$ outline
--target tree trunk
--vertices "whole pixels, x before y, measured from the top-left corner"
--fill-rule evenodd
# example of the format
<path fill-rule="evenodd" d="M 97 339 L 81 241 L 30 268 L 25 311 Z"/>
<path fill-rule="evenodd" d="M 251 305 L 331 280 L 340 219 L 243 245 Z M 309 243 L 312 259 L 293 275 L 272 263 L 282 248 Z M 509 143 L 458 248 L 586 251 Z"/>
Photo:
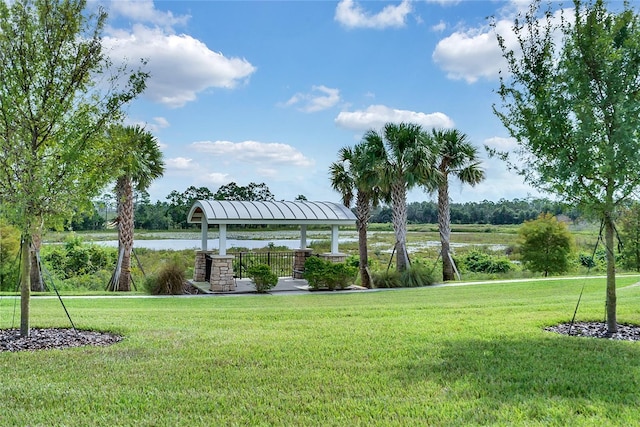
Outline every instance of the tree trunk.
<path fill-rule="evenodd" d="M 21 296 L 21 311 L 20 334 L 21 337 L 30 337 L 30 287 L 31 271 L 30 254 L 31 236 L 25 233 L 22 237 L 21 256 L 21 276 L 20 280 Z"/>
<path fill-rule="evenodd" d="M 605 212 L 604 218 L 605 224 L 605 235 L 606 257 L 607 262 L 606 297 L 607 331 L 608 334 L 613 334 L 617 332 L 617 323 L 616 308 L 617 302 L 616 293 L 614 239 L 614 226 L 611 212 Z"/>
<path fill-rule="evenodd" d="M 134 221 L 133 189 L 131 179 L 123 179 L 122 186 L 122 194 L 121 209 L 119 221 L 119 241 L 122 246 L 123 251 L 118 291 L 131 291 L 131 254 L 133 245 Z"/>
<path fill-rule="evenodd" d="M 443 281 L 455 280 L 453 264 L 450 257 L 450 236 L 451 232 L 450 219 L 450 207 L 448 191 L 448 183 L 446 174 L 444 174 L 444 179 L 443 183 L 438 189 L 438 216 L 439 230 L 441 245 L 441 253 L 443 265 Z"/>
<path fill-rule="evenodd" d="M 365 194 L 358 191 L 356 203 L 356 209 L 357 217 L 356 224 L 358 229 L 359 245 L 359 265 L 361 281 L 361 285 L 366 288 L 372 288 L 371 279 L 369 275 L 368 264 L 367 231 L 367 227 L 370 215 L 370 206 L 369 199 Z"/>
<path fill-rule="evenodd" d="M 395 250 L 396 250 L 397 272 L 403 272 L 408 268 L 409 260 L 406 245 L 407 210 L 406 201 L 406 187 L 404 182 L 396 182 L 392 184 L 391 191 L 393 210 L 392 218 L 396 239 Z"/>
<path fill-rule="evenodd" d="M 45 291 L 44 282 L 42 276 L 41 266 L 39 261 L 40 259 L 39 257 L 42 239 L 42 233 L 43 232 L 39 231 L 33 234 L 32 240 L 32 244 L 30 246 L 30 251 L 31 273 L 30 272 L 31 282 L 30 286 L 32 291 L 37 292 L 41 292 Z"/>

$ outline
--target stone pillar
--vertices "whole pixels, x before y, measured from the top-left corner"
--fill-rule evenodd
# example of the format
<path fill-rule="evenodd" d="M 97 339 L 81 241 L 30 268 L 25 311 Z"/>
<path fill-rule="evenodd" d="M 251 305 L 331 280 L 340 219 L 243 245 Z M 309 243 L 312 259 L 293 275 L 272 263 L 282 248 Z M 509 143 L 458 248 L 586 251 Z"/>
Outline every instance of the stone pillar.
<path fill-rule="evenodd" d="M 294 257 L 293 272 L 292 277 L 295 279 L 302 279 L 303 277 L 305 261 L 312 253 L 312 249 L 296 249 L 294 252 Z"/>
<path fill-rule="evenodd" d="M 343 253 L 325 253 L 320 255 L 321 258 L 329 261 L 335 263 L 340 263 L 346 261 L 346 259 L 347 255 Z"/>
<path fill-rule="evenodd" d="M 215 255 L 211 257 L 213 259 L 210 280 L 210 290 L 219 292 L 224 291 L 230 291 L 235 290 L 235 281 L 233 275 L 233 261 L 235 257 L 231 255 Z"/>
<path fill-rule="evenodd" d="M 194 279 L 193 277 L 194 282 L 206 282 L 206 259 L 207 255 L 211 255 L 213 251 L 207 251 L 200 250 L 196 251 L 194 273 Z"/>

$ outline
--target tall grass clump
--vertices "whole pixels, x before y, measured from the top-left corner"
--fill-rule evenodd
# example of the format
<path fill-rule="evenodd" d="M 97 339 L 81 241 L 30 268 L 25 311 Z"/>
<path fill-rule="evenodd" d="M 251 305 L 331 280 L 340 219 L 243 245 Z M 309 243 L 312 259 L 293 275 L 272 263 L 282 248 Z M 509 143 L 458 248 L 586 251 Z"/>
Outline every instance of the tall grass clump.
<path fill-rule="evenodd" d="M 411 267 L 406 270 L 401 274 L 400 278 L 400 282 L 403 287 L 420 287 L 432 285 L 434 283 L 434 279 L 432 273 L 424 266 L 420 264 L 412 264 Z"/>
<path fill-rule="evenodd" d="M 148 276 L 144 283 L 146 291 L 153 295 L 179 295 L 184 293 L 185 271 L 181 264 L 175 259 L 173 259 L 164 264 L 156 275 Z"/>
<path fill-rule="evenodd" d="M 402 281 L 401 274 L 395 270 L 386 270 L 384 271 L 378 271 L 372 273 L 372 278 L 373 284 L 375 288 L 398 288 L 402 286 Z"/>

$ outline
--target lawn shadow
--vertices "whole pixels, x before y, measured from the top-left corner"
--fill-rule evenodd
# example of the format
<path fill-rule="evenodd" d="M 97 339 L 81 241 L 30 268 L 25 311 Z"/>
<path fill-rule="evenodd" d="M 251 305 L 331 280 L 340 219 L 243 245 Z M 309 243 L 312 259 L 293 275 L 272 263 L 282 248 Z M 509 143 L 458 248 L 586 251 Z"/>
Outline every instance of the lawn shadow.
<path fill-rule="evenodd" d="M 549 333 L 549 337 L 541 336 L 534 338 L 477 338 L 442 342 L 437 360 L 407 364 L 401 374 L 401 380 L 410 383 L 421 380 L 439 383 L 447 398 L 473 400 L 485 408 L 495 408 L 536 406 L 546 410 L 545 402 L 572 402 L 579 414 L 580 408 L 594 404 L 602 406 L 640 408 L 640 344 L 602 339 L 559 336 Z M 473 420 L 472 412 L 463 416 Z"/>

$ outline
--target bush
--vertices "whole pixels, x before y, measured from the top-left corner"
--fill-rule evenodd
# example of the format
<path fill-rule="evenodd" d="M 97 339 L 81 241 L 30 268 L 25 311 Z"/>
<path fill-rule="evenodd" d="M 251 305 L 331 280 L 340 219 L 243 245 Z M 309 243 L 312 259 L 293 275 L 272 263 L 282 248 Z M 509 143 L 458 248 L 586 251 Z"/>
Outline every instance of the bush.
<path fill-rule="evenodd" d="M 0 222 L 0 291 L 14 291 L 18 288 L 19 266 L 18 258 L 20 247 L 20 232 L 14 227 L 3 222 Z"/>
<path fill-rule="evenodd" d="M 311 289 L 317 290 L 320 289 L 326 289 L 333 290 L 346 288 L 350 283 L 352 278 L 356 275 L 357 269 L 345 263 L 334 263 L 319 257 L 311 256 L 305 262 L 305 270 L 303 276 L 308 282 Z"/>
<path fill-rule="evenodd" d="M 397 288 L 402 287 L 402 279 L 400 273 L 395 270 L 386 270 L 382 272 L 376 272 L 372 273 L 372 278 L 374 288 Z"/>
<path fill-rule="evenodd" d="M 462 263 L 465 269 L 471 272 L 495 274 L 496 273 L 508 273 L 512 268 L 512 264 L 507 258 L 501 257 L 495 257 L 478 250 L 470 250 L 462 260 Z"/>
<path fill-rule="evenodd" d="M 278 276 L 272 272 L 270 266 L 263 264 L 257 264 L 250 267 L 247 271 L 247 275 L 252 281 L 255 288 L 258 293 L 264 293 L 268 291 L 277 285 L 278 280 Z"/>
<path fill-rule="evenodd" d="M 85 244 L 78 236 L 71 236 L 65 241 L 64 245 L 46 246 L 41 250 L 41 258 L 47 267 L 54 275 L 62 280 L 78 276 L 91 275 L 99 271 L 112 269 L 115 265 L 117 257 L 117 249 L 91 244 Z"/>
<path fill-rule="evenodd" d="M 179 295 L 184 293 L 185 273 L 180 263 L 175 260 L 172 260 L 162 266 L 159 272 L 154 276 L 148 276 L 144 283 L 145 288 L 148 292 L 154 295 Z"/>

